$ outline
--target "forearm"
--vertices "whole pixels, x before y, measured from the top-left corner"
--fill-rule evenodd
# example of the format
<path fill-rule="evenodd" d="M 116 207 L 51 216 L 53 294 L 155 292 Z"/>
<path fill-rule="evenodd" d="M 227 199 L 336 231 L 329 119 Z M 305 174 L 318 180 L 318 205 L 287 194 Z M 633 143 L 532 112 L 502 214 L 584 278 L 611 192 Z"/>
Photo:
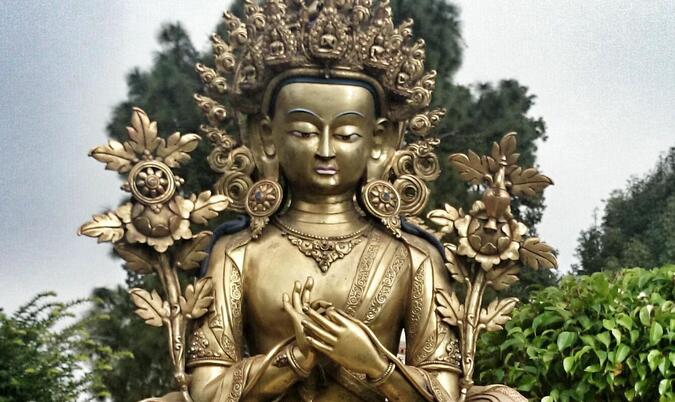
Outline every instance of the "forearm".
<path fill-rule="evenodd" d="M 257 401 L 271 399 L 284 393 L 301 378 L 293 367 L 288 364 L 274 365 L 267 356 L 259 355 L 244 360 L 231 367 L 207 366 L 196 367 L 192 372 L 192 378 L 190 393 L 195 402 L 218 402 L 232 396 L 238 397 L 242 401 Z M 308 368 L 314 365 L 313 358 L 306 358 L 297 352 L 294 359 L 299 366 Z M 285 349 L 276 354 L 280 356 L 286 353 Z"/>
<path fill-rule="evenodd" d="M 387 376 L 381 381 L 376 380 L 375 387 L 391 401 L 457 401 L 459 397 L 458 375 L 450 371 L 442 371 L 433 373 L 425 371 L 421 369 L 404 365 L 399 363 L 391 374 Z"/>
<path fill-rule="evenodd" d="M 284 393 L 297 382 L 303 378 L 299 373 L 297 368 L 293 368 L 293 366 L 284 355 L 279 363 L 268 365 L 263 374 L 243 400 L 247 402 L 254 402 L 274 398 Z M 293 353 L 296 364 L 300 366 L 300 370 L 306 370 L 309 372 L 314 365 L 317 356 L 313 354 L 309 357 L 306 357 L 295 348 L 291 347 L 290 351 L 285 350 L 280 353 Z M 257 362 L 258 370 L 262 369 L 262 362 Z M 253 369 L 257 369 L 254 365 Z"/>

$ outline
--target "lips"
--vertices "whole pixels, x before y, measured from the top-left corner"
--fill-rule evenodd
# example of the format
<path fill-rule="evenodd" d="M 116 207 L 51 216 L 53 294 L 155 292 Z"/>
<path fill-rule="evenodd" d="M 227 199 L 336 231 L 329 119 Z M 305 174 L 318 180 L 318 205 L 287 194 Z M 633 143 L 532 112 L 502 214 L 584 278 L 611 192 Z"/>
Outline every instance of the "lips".
<path fill-rule="evenodd" d="M 315 172 L 320 175 L 331 176 L 331 175 L 335 175 L 337 173 L 337 169 L 335 167 L 327 166 L 318 166 L 315 168 Z"/>

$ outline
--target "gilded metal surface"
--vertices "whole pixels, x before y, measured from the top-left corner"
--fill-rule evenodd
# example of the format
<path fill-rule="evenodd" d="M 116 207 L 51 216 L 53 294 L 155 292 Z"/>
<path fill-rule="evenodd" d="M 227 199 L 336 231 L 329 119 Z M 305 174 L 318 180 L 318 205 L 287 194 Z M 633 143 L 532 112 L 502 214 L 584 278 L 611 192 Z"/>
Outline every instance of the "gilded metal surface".
<path fill-rule="evenodd" d="M 440 228 L 432 233 L 445 243 L 445 256 L 432 243 L 403 231 L 401 217 L 429 228 L 419 215 L 429 201 L 429 182 L 439 177 L 440 165 L 434 149 L 440 142 L 430 134 L 445 111 L 428 109 L 436 73 L 424 71 L 424 42 L 412 40 L 412 21 L 394 26 L 388 1 L 352 0 L 269 0 L 262 5 L 246 0 L 244 21 L 225 12 L 228 40 L 213 35 L 215 67 L 196 66 L 209 93 L 194 96 L 208 123 L 200 129 L 214 148 L 207 161 L 222 176 L 214 186 L 216 194 L 181 195 L 182 180 L 171 170 L 185 163 L 201 138 L 192 134 L 158 138 L 156 125 L 135 108 L 127 143 L 111 142 L 92 151 L 92 156 L 129 177 L 124 187 L 133 198 L 116 210 L 98 215 L 79 232 L 112 243 L 132 271 L 158 274 L 164 295 L 135 288 L 131 292 L 139 316 L 152 326 L 166 326 L 179 392 L 153 401 L 386 401 L 525 400 L 515 391 L 503 386 L 473 387 L 473 372 L 476 341 L 481 331 L 500 330 L 517 301 L 496 299 L 485 307 L 481 301 L 487 286 L 499 291 L 515 283 L 520 265 L 551 268 L 557 264 L 550 245 L 526 236 L 526 228 L 512 217 L 510 206 L 512 196 L 534 196 L 552 182 L 534 169 L 518 167 L 515 134 L 507 134 L 485 157 L 472 153 L 451 155 L 450 161 L 464 180 L 485 190 L 468 213 L 448 205 L 427 215 Z M 250 216 L 250 229 L 220 237 L 211 245 L 206 276 L 181 290 L 176 269 L 192 270 L 206 257 L 212 234 L 192 231 L 225 209 Z M 406 362 L 395 357 L 403 331 L 406 336 Z M 452 289 L 452 280 L 466 286 L 466 297 L 462 303 Z M 241 133 L 231 136 L 224 128 L 233 118 Z M 188 321 L 195 320 L 190 339 L 185 339 Z"/>

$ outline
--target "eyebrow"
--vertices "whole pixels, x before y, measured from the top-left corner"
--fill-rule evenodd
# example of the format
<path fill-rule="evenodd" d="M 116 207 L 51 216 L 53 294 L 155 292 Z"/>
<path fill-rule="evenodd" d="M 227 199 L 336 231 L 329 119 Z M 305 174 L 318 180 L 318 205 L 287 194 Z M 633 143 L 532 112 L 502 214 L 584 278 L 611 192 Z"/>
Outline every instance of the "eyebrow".
<path fill-rule="evenodd" d="M 346 111 L 339 113 L 333 118 L 336 119 L 343 116 L 348 115 L 354 114 L 361 117 L 361 118 L 365 118 L 365 115 L 357 111 Z"/>
<path fill-rule="evenodd" d="M 321 117 L 314 112 L 308 109 L 299 108 L 295 108 L 288 111 L 287 114 L 289 115 L 293 113 L 304 113 L 309 114 L 319 119 L 321 119 Z"/>

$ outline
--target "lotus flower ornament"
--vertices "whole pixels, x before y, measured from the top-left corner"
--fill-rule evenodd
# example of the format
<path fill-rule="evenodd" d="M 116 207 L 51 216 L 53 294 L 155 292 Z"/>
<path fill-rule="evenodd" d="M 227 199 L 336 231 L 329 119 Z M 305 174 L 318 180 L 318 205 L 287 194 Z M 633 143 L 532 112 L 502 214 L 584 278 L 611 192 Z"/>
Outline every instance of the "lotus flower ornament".
<path fill-rule="evenodd" d="M 465 399 L 469 388 L 473 385 L 474 356 L 478 337 L 482 331 L 499 331 L 510 318 L 510 313 L 517 304 L 517 298 L 495 299 L 486 307 L 482 309 L 482 301 L 485 289 L 489 286 L 495 290 L 506 289 L 518 280 L 519 263 L 534 269 L 557 267 L 557 262 L 552 248 L 536 238 L 526 238 L 527 227 L 513 217 L 510 207 L 512 196 L 534 196 L 553 182 L 533 168 L 524 169 L 516 165 L 519 156 L 516 152 L 516 133 L 509 133 L 503 137 L 499 143 L 494 143 L 490 155 L 480 156 L 471 150 L 466 154 L 455 154 L 450 156 L 450 161 L 463 180 L 475 185 L 485 186 L 482 199 L 475 202 L 468 214 L 447 204 L 445 208 L 430 212 L 427 217 L 441 228 L 437 233 L 439 238 L 446 239 L 446 265 L 452 277 L 467 287 L 464 303 L 460 302 L 456 294 L 441 289 L 437 290 L 438 312 L 444 321 L 460 328 L 461 348 L 463 371 L 461 402 Z"/>
<path fill-rule="evenodd" d="M 199 135 L 174 133 L 165 139 L 158 136 L 156 123 L 151 121 L 142 109 L 133 108 L 131 126 L 127 128 L 129 140 L 122 143 L 112 140 L 107 144 L 96 148 L 89 154 L 95 159 L 106 164 L 106 168 L 128 175 L 122 189 L 130 193 L 132 198 L 113 211 L 94 216 L 93 220 L 81 226 L 79 234 L 97 238 L 99 242 L 112 242 L 116 251 L 126 262 L 126 267 L 139 274 L 157 274 L 161 282 L 165 299 L 155 290 L 131 289 L 129 294 L 137 308 L 136 313 L 149 325 L 157 327 L 166 326 L 175 378 L 181 390 L 175 397 L 185 401 L 191 401 L 187 390 L 188 380 L 184 370 L 186 328 L 189 322 L 204 315 L 213 300 L 213 287 L 211 278 L 201 278 L 182 290 L 177 270 L 194 270 L 207 255 L 205 251 L 210 243 L 212 234 L 206 231 L 193 233 L 192 226 L 205 224 L 229 206 L 231 200 L 225 195 L 213 195 L 208 191 L 185 197 L 178 192 L 185 181 L 172 171 L 190 159 L 189 152 L 195 150 L 200 140 Z"/>

